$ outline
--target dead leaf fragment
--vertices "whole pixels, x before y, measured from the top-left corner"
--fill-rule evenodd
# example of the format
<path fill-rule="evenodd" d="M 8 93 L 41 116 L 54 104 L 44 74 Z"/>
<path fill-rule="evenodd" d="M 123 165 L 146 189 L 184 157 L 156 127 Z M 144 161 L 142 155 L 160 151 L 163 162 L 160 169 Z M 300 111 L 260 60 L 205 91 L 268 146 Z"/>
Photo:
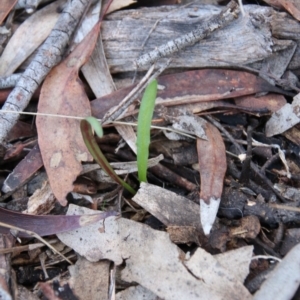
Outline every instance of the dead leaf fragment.
<path fill-rule="evenodd" d="M 81 161 L 89 161 L 93 160 L 84 143 L 82 138 L 78 120 L 67 118 L 61 118 L 38 116 L 37 121 L 39 144 L 44 164 L 52 190 L 58 201 L 63 205 L 67 205 L 66 196 L 73 188 L 73 183 L 82 170 Z M 89 100 L 85 92 L 82 84 L 78 76 L 78 71 L 88 58 L 92 52 L 99 33 L 99 23 L 97 23 L 93 29 L 68 57 L 51 71 L 45 80 L 41 92 L 38 108 L 38 112 L 43 113 L 72 116 L 85 117 L 90 115 L 90 109 Z"/>
<path fill-rule="evenodd" d="M 254 295 L 253 300 L 271 300 L 276 299 L 281 300 L 292 299 L 299 286 L 300 278 L 299 266 L 300 262 L 300 244 L 298 244 L 285 256 L 282 262 L 278 263 L 274 270 L 269 274 L 267 279 L 263 283 L 258 291 Z"/>
<path fill-rule="evenodd" d="M 108 299 L 109 279 L 109 273 L 110 261 L 105 261 L 95 262 L 91 263 L 84 258 L 80 256 L 75 265 L 69 266 L 69 269 L 71 277 L 69 281 L 71 287 L 76 296 L 80 299 Z"/>
<path fill-rule="evenodd" d="M 217 128 L 211 124 L 207 123 L 206 133 L 208 140 L 197 139 L 197 148 L 199 165 L 201 182 L 200 193 L 200 218 L 204 233 L 207 235 L 209 234 L 216 217 L 223 188 L 223 182 L 227 167 L 226 160 L 226 149 L 221 135 Z"/>
<path fill-rule="evenodd" d="M 191 258 L 185 264 L 187 267 L 196 277 L 204 279 L 207 286 L 208 286 L 218 294 L 222 295 L 223 299 L 252 299 L 251 295 L 242 282 L 238 281 L 231 273 L 231 269 L 227 270 L 210 254 L 204 250 L 200 248 L 198 248 Z"/>
<path fill-rule="evenodd" d="M 235 299 L 235 297 L 226 298 L 222 295 L 217 293 L 206 284 L 206 275 L 200 280 L 189 273 L 179 257 L 183 254 L 179 248 L 170 241 L 167 233 L 154 230 L 146 225 L 122 218 L 117 219 L 109 218 L 103 222 L 99 222 L 77 230 L 57 235 L 61 241 L 91 261 L 97 261 L 100 259 L 109 259 L 114 261 L 118 265 L 126 259 L 126 266 L 121 274 L 121 278 L 127 282 L 135 282 L 141 285 L 160 297 L 167 300 L 186 299 L 192 300 L 211 299 Z M 82 207 L 80 208 L 70 204 L 68 214 L 89 213 L 95 212 Z"/>
<path fill-rule="evenodd" d="M 269 137 L 274 135 L 279 134 L 291 128 L 300 122 L 300 94 L 298 94 L 293 98 L 293 102 L 291 104 L 287 103 L 281 108 L 277 111 L 273 113 L 271 117 L 266 124 L 265 131 L 266 129 L 266 136 Z"/>
<path fill-rule="evenodd" d="M 135 3 L 137 1 L 135 0 L 114 0 L 110 6 L 107 12 L 108 13 L 115 11 L 130 5 Z"/>

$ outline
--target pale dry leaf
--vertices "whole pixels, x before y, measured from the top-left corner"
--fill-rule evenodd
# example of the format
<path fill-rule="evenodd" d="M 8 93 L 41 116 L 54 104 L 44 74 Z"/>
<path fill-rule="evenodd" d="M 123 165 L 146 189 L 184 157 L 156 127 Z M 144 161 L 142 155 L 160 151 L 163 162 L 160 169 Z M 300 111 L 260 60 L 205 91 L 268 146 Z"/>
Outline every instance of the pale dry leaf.
<path fill-rule="evenodd" d="M 51 4 L 36 12 L 25 21 L 21 24 L 8 43 L 5 48 L 0 58 L 0 76 L 7 76 L 12 74 L 24 61 L 27 58 L 38 48 L 47 37 L 51 31 L 57 21 L 60 14 L 57 11 L 58 8 L 66 2 L 66 0 L 58 0 L 60 1 L 55 1 Z"/>
<path fill-rule="evenodd" d="M 95 261 L 102 259 L 108 259 L 114 261 L 118 266 L 125 260 L 127 265 L 121 274 L 121 278 L 128 282 L 135 282 L 141 285 L 160 297 L 167 300 L 186 299 L 192 300 L 211 299 L 228 299 L 217 293 L 206 285 L 206 280 L 205 276 L 200 280 L 192 276 L 187 270 L 180 258 L 183 254 L 177 246 L 171 243 L 167 233 L 155 230 L 144 224 L 121 218 L 108 218 L 103 222 L 99 222 L 74 231 L 62 234 L 58 234 L 59 239 L 81 255 L 85 256 L 88 260 Z M 69 205 L 68 214 L 91 213 L 96 212 L 79 206 Z"/>
<path fill-rule="evenodd" d="M 234 277 L 238 280 L 243 283 L 249 273 L 249 268 L 251 261 L 251 260 L 253 253 L 253 246 L 244 246 L 246 247 L 241 247 L 237 249 L 225 252 L 220 254 L 214 255 L 214 257 L 225 269 L 229 270 Z"/>
<path fill-rule="evenodd" d="M 82 72 L 89 85 L 96 97 L 101 97 L 111 93 L 115 90 L 114 83 L 110 74 L 102 44 L 101 33 L 100 33 L 94 50 L 90 58 L 81 69 Z M 102 1 L 98 1 L 89 11 L 79 28 L 74 39 L 77 44 L 84 38 L 97 22 L 99 18 Z"/>
<path fill-rule="evenodd" d="M 175 193 L 162 188 L 158 186 L 147 183 L 142 182 L 138 191 L 132 199 L 152 215 L 154 216 L 167 226 L 173 226 L 171 225 L 182 226 L 192 226 L 197 228 L 197 230 L 202 231 L 202 229 L 199 218 L 199 205 L 188 199 Z"/>
<path fill-rule="evenodd" d="M 268 278 L 263 283 L 258 291 L 254 295 L 253 299 L 256 300 L 288 300 L 292 299 L 299 286 L 300 278 L 300 244 L 298 244 L 293 248 L 292 248 L 284 258 L 275 268 L 268 276 Z"/>
<path fill-rule="evenodd" d="M 285 104 L 282 108 L 272 114 L 271 118 L 267 121 L 265 129 L 266 135 L 266 136 L 270 137 L 274 135 L 280 134 L 289 129 L 300 122 L 300 94 L 297 94 L 293 99 L 293 101 L 290 105 L 289 103 Z"/>
<path fill-rule="evenodd" d="M 204 234 L 208 235 L 216 218 L 217 213 L 223 188 L 223 182 L 227 167 L 226 160 L 226 149 L 221 135 L 217 128 L 211 124 L 207 122 L 206 129 L 207 140 L 197 138 L 197 150 L 201 182 L 200 191 L 200 215 L 201 223 L 203 228 Z"/>
<path fill-rule="evenodd" d="M 162 300 L 161 298 L 157 297 L 158 296 L 147 289 L 140 285 L 136 285 L 138 286 L 133 286 L 126 289 L 116 294 L 116 300 L 133 300 L 131 299 L 138 300 Z"/>
<path fill-rule="evenodd" d="M 48 213 L 54 208 L 56 200 L 52 191 L 50 185 L 48 181 L 45 181 L 40 189 L 37 189 L 34 193 L 29 199 L 28 201 L 27 208 L 24 212 L 24 213 L 35 214 L 39 215 L 42 214 L 46 214 Z"/>
<path fill-rule="evenodd" d="M 80 256 L 75 265 L 69 266 L 69 270 L 71 277 L 69 280 L 70 286 L 75 294 L 80 299 L 107 299 L 108 297 L 109 282 L 108 278 L 109 278 L 110 261 L 91 262 Z"/>
<path fill-rule="evenodd" d="M 225 268 L 210 254 L 203 249 L 198 248 L 191 258 L 185 263 L 187 267 L 197 278 L 201 278 L 205 281 L 206 285 L 210 287 L 214 292 L 218 293 L 224 297 L 224 299 L 250 299 L 252 298 L 249 292 L 243 284 L 243 283 L 236 279 L 232 273 L 230 268 L 229 270 Z"/>
<path fill-rule="evenodd" d="M 136 0 L 114 0 L 110 6 L 107 13 L 111 13 L 112 12 L 128 6 L 132 4 L 136 3 Z"/>

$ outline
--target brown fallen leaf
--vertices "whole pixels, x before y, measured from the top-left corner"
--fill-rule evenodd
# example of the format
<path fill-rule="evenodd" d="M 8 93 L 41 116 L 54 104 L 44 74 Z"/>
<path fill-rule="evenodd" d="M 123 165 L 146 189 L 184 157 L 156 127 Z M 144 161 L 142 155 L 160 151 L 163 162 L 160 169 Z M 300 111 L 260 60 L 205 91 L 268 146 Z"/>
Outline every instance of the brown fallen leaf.
<path fill-rule="evenodd" d="M 265 95 L 258 97 L 254 96 L 256 95 L 245 96 L 239 97 L 234 99 L 235 104 L 239 106 L 240 107 L 248 108 L 252 108 L 253 110 L 266 109 L 271 113 L 271 112 L 275 112 L 285 105 L 286 104 L 286 100 L 284 96 L 279 94 L 269 93 Z"/>
<path fill-rule="evenodd" d="M 81 161 L 91 161 L 92 159 L 83 141 L 81 134 L 78 120 L 67 118 L 54 118 L 42 116 L 37 116 L 37 122 L 38 136 L 39 144 L 44 164 L 52 190 L 58 201 L 63 205 L 67 205 L 66 195 L 73 190 L 73 183 L 82 170 Z M 84 90 L 82 83 L 78 77 L 78 72 L 81 66 L 87 61 L 93 50 L 99 34 L 100 23 L 98 22 L 93 29 L 68 57 L 51 71 L 44 82 L 41 92 L 38 108 L 38 112 L 43 113 L 83 117 L 90 115 L 90 109 L 89 100 Z"/>
<path fill-rule="evenodd" d="M 197 139 L 197 149 L 201 181 L 200 194 L 200 216 L 201 222 L 205 235 L 209 234 L 216 217 L 223 188 L 223 182 L 225 174 L 227 168 L 225 146 L 221 135 L 217 128 L 211 124 L 207 123 L 206 133 L 208 140 Z"/>
<path fill-rule="evenodd" d="M 17 1 L 17 0 L 3 0 L 1 1 L 0 16 L 0 26 L 6 17 L 10 12 L 13 8 Z"/>

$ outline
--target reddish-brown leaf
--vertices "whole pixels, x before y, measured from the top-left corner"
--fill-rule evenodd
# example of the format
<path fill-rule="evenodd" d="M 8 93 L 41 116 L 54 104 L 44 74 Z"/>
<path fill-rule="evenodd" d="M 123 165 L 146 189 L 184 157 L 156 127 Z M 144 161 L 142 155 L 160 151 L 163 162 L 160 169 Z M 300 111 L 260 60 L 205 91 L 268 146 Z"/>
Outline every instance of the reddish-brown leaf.
<path fill-rule="evenodd" d="M 227 168 L 225 146 L 221 135 L 217 128 L 207 122 L 206 133 L 208 140 L 197 139 L 197 148 L 199 165 L 201 182 L 200 201 L 200 215 L 202 227 L 205 234 L 208 235 L 215 220 L 218 209 L 223 188 L 223 182 L 225 174 Z"/>
<path fill-rule="evenodd" d="M 25 214 L 20 213 L 0 208 L 0 218 L 1 222 L 7 225 L 14 226 L 26 230 L 34 232 L 41 236 L 51 235 L 71 230 L 73 230 L 98 221 L 111 216 L 115 216 L 118 214 L 116 212 L 112 211 L 88 215 L 67 216 L 63 215 L 46 215 L 40 216 Z M 0 232 L 5 234 L 9 233 L 10 229 L 5 227 L 0 226 Z M 26 233 L 22 232 L 18 232 L 18 236 L 23 237 L 29 237 Z"/>
<path fill-rule="evenodd" d="M 1 0 L 0 13 L 0 26 L 6 17 L 10 12 L 13 8 L 17 1 L 18 0 Z"/>
<path fill-rule="evenodd" d="M 38 136 L 39 144 L 43 160 L 52 190 L 59 202 L 63 205 L 67 205 L 66 195 L 73 190 L 73 183 L 82 170 L 81 161 L 88 161 L 92 159 L 83 141 L 80 130 L 79 121 L 74 119 L 42 116 L 37 116 L 37 122 Z M 89 100 L 84 90 L 82 83 L 78 77 L 78 72 L 81 66 L 87 61 L 93 50 L 99 34 L 100 23 L 98 22 L 90 33 L 86 37 L 67 58 L 50 72 L 45 81 L 42 88 L 38 108 L 38 113 L 46 113 L 71 116 L 85 117 L 90 115 L 90 107 Z"/>

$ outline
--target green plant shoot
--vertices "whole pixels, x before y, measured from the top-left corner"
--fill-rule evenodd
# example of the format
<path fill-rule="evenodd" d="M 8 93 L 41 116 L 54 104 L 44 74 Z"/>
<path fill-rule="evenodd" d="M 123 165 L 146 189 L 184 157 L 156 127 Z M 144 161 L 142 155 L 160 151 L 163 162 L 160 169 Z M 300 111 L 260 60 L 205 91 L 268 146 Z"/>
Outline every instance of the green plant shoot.
<path fill-rule="evenodd" d="M 141 104 L 140 106 L 138 118 L 137 137 L 137 157 L 138 173 L 138 177 L 140 182 L 147 182 L 147 172 L 149 152 L 150 138 L 150 131 L 153 114 L 157 92 L 157 81 L 153 80 L 147 87 L 142 98 Z"/>
<path fill-rule="evenodd" d="M 94 130 L 99 137 L 102 137 L 103 131 L 101 125 L 96 118 L 92 117 L 88 117 L 80 122 L 80 127 L 84 142 L 88 149 L 91 154 L 95 160 L 112 179 L 116 182 L 121 185 L 133 195 L 137 192 L 133 188 L 121 179 L 115 172 L 112 168 L 96 142 L 92 129 Z"/>

